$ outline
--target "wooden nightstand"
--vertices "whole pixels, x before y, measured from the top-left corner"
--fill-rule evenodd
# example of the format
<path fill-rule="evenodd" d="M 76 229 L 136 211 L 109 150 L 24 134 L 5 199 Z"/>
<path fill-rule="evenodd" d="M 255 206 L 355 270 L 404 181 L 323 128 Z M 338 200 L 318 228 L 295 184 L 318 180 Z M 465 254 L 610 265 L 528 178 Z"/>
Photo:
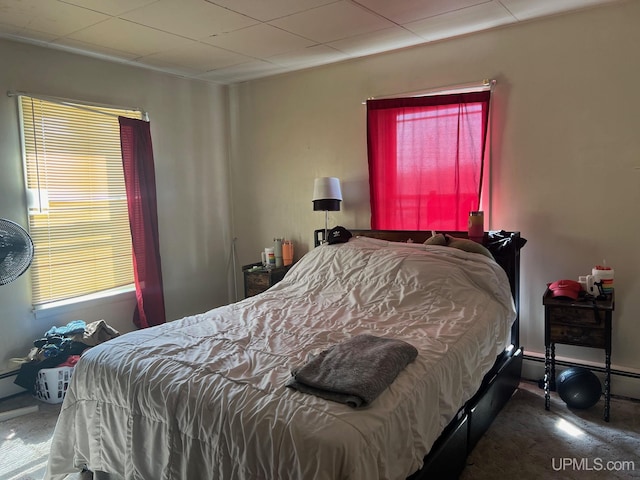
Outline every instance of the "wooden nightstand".
<path fill-rule="evenodd" d="M 261 263 L 253 263 L 255 264 L 246 265 L 242 267 L 244 275 L 244 279 L 245 299 L 263 292 L 280 281 L 291 267 L 291 265 L 269 269 L 263 268 Z M 252 269 L 255 267 L 261 267 L 257 269 Z"/>
<path fill-rule="evenodd" d="M 545 308 L 545 373 L 544 380 L 545 402 L 545 409 L 550 410 L 550 390 L 555 390 L 555 343 L 605 349 L 605 377 L 604 388 L 605 402 L 604 417 L 605 421 L 609 421 L 610 413 L 610 384 L 611 350 L 612 316 L 615 306 L 615 291 L 604 300 L 586 300 L 580 299 L 576 301 L 565 298 L 554 298 L 548 288 L 543 297 L 543 304 Z"/>

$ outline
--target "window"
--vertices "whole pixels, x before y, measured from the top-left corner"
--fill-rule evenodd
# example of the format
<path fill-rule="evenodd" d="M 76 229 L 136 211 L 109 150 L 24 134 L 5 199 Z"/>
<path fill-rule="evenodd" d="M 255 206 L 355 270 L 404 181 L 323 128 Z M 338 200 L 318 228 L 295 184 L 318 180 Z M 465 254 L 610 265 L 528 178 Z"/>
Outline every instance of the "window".
<path fill-rule="evenodd" d="M 466 230 L 469 211 L 479 209 L 490 91 L 423 97 L 371 100 L 367 102 L 367 125 L 371 206 L 371 229 L 422 230 L 427 229 L 450 230 Z"/>
<path fill-rule="evenodd" d="M 133 284 L 132 248 L 121 154 L 118 114 L 141 119 L 141 112 L 55 102 L 21 95 L 19 104 L 23 138 L 25 171 L 30 212 L 29 229 L 36 249 L 31 269 L 32 277 L 33 302 L 35 306 L 75 298 Z"/>

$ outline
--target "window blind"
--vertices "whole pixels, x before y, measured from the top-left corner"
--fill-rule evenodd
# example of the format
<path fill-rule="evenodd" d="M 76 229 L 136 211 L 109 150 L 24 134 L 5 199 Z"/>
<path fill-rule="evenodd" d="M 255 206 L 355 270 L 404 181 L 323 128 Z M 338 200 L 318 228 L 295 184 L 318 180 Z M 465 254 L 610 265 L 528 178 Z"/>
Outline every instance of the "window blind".
<path fill-rule="evenodd" d="M 39 208 L 29 214 L 29 231 L 34 243 L 35 253 L 31 269 L 32 278 L 33 302 L 35 306 L 57 301 L 70 299 L 128 285 L 133 283 L 132 248 L 120 145 L 118 115 L 141 118 L 141 112 L 100 107 L 64 104 L 21 95 L 20 102 L 26 183 L 35 198 L 48 198 L 48 208 Z"/>

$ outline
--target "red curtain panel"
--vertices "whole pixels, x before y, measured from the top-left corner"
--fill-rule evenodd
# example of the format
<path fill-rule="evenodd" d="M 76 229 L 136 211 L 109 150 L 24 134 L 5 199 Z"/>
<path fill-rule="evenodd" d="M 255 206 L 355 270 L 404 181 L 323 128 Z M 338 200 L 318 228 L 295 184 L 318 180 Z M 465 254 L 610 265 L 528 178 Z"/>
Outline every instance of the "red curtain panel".
<path fill-rule="evenodd" d="M 371 100 L 367 101 L 367 133 L 372 229 L 416 230 L 425 229 L 450 230 L 467 230 L 469 211 L 479 210 L 489 106 L 490 91 L 418 97 Z"/>
<path fill-rule="evenodd" d="M 122 157 L 127 197 L 128 211 L 133 247 L 133 263 L 137 303 L 133 319 L 134 323 L 139 329 L 166 323 L 159 243 L 154 161 L 149 122 L 119 116 Z"/>

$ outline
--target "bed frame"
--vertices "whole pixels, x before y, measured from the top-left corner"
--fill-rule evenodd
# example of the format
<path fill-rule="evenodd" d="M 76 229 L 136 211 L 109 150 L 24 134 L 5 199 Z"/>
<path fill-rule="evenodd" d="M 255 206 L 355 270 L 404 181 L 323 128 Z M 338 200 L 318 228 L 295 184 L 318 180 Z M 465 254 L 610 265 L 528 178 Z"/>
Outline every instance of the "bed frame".
<path fill-rule="evenodd" d="M 406 480 L 419 480 L 436 479 L 440 480 L 457 479 L 466 465 L 466 458 L 489 427 L 496 416 L 511 397 L 520 382 L 522 368 L 523 350 L 519 343 L 519 285 L 520 249 L 524 242 L 519 232 L 508 232 L 500 231 L 499 238 L 510 238 L 509 247 L 499 245 L 493 232 L 485 233 L 483 244 L 489 248 L 496 260 L 507 274 L 518 314 L 511 330 L 511 344 L 497 358 L 495 364 L 483 380 L 479 389 L 459 411 L 434 444 L 431 450 L 425 457 L 423 467 Z M 392 241 L 422 243 L 433 234 L 429 231 L 355 230 L 349 231 L 355 236 L 364 236 Z M 314 244 L 318 247 L 324 240 L 325 230 L 314 230 Z M 438 231 L 459 238 L 468 238 L 467 232 L 451 231 L 446 232 Z"/>

